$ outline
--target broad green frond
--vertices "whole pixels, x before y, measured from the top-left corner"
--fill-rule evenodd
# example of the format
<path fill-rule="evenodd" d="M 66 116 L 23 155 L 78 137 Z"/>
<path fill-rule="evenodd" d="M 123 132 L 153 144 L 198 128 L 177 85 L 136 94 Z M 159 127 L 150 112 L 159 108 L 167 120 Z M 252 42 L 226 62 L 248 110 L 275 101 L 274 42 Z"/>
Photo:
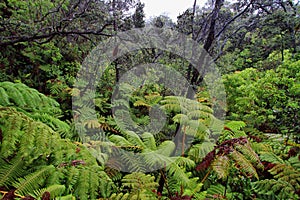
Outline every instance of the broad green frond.
<path fill-rule="evenodd" d="M 128 147 L 133 146 L 133 144 L 123 137 L 118 135 L 111 135 L 109 138 L 109 140 L 117 145 L 119 145 L 123 147 Z"/>
<path fill-rule="evenodd" d="M 259 179 L 258 175 L 256 171 L 251 162 L 244 157 L 243 154 L 239 153 L 239 152 L 235 150 L 229 154 L 231 158 L 235 161 L 236 166 L 244 173 L 244 175 L 252 177 L 251 176 L 257 177 L 255 178 Z"/>
<path fill-rule="evenodd" d="M 22 168 L 24 163 L 23 162 L 23 158 L 21 157 L 16 157 L 8 163 L 4 161 L 4 160 L 0 158 L 0 186 L 2 186 L 9 187 L 15 180 L 23 175 L 24 171 Z"/>
<path fill-rule="evenodd" d="M 210 152 L 212 151 L 214 147 L 214 143 L 213 143 L 209 141 L 204 141 L 204 142 L 200 144 L 192 145 L 188 153 L 188 156 L 197 163 L 200 163 L 203 158 Z"/>
<path fill-rule="evenodd" d="M 254 190 L 257 194 L 265 199 L 275 199 L 276 196 L 276 199 L 297 199 L 293 186 L 289 183 L 285 181 L 270 179 L 271 180 L 268 179 L 264 180 L 263 180 L 252 183 Z"/>
<path fill-rule="evenodd" d="M 146 133 L 142 134 L 142 139 L 146 147 L 147 148 L 151 150 L 155 150 L 156 148 L 156 142 L 154 137 L 151 133 L 145 132 Z"/>
<path fill-rule="evenodd" d="M 48 192 L 50 194 L 50 198 L 53 199 L 56 197 L 58 197 L 62 196 L 66 188 L 64 185 L 52 185 L 46 188 L 40 189 L 34 191 L 32 196 L 38 199 L 42 197 L 45 192 Z"/>
<path fill-rule="evenodd" d="M 147 175 L 143 173 L 139 172 L 135 172 L 124 176 L 124 178 L 122 180 L 122 185 L 130 188 L 134 191 L 132 192 L 136 192 L 144 190 L 148 190 L 150 191 L 154 189 L 158 186 L 158 185 L 159 184 L 154 181 L 155 177 L 150 175 Z"/>
<path fill-rule="evenodd" d="M 168 176 L 172 176 L 178 181 L 177 184 L 182 185 L 185 187 L 187 187 L 188 186 L 190 181 L 189 177 L 190 175 L 186 173 L 184 168 L 182 168 L 175 163 L 172 163 L 170 164 L 166 167 L 168 172 Z"/>
<path fill-rule="evenodd" d="M 139 136 L 139 134 L 138 136 L 135 132 L 131 131 L 127 131 L 126 134 L 127 140 L 131 142 L 131 143 L 140 147 L 145 148 L 145 146 L 143 142 Z"/>
<path fill-rule="evenodd" d="M 206 197 L 210 199 L 222 199 L 224 198 L 225 188 L 223 185 L 219 184 L 215 185 L 212 185 L 207 189 L 207 193 Z"/>
<path fill-rule="evenodd" d="M 274 164 L 282 164 L 285 162 L 282 159 L 272 152 L 261 152 L 260 158 L 262 161 L 266 161 Z"/>
<path fill-rule="evenodd" d="M 173 152 L 175 148 L 175 145 L 173 141 L 165 141 L 158 146 L 156 151 L 155 152 L 162 155 L 166 156 L 170 156 Z"/>
<path fill-rule="evenodd" d="M 249 142 L 246 142 L 248 143 L 242 145 L 237 143 L 237 144 L 234 145 L 235 149 L 242 153 L 248 161 L 250 161 L 252 165 L 253 165 L 259 169 L 263 169 L 264 167 L 261 162 L 259 157 L 258 156 L 251 147 Z"/>
<path fill-rule="evenodd" d="M 25 85 L 21 83 L 4 82 L 0 82 L 0 88 L 1 98 L 3 97 L 4 98 L 0 101 L 0 105 L 5 106 L 13 106 L 27 112 L 33 112 L 46 113 L 50 115 L 53 115 L 61 113 L 61 111 L 59 107 L 59 105 L 55 100 L 40 93 L 36 90 L 28 87 Z"/>
<path fill-rule="evenodd" d="M 37 171 L 24 177 L 25 178 L 19 178 L 18 181 L 13 183 L 13 185 L 16 189 L 17 188 L 15 192 L 16 194 L 25 195 L 31 193 L 35 192 L 33 191 L 41 187 L 44 183 L 46 178 L 52 173 L 55 168 L 54 166 L 50 165 L 49 166 L 45 166 L 40 169 Z"/>
<path fill-rule="evenodd" d="M 195 167 L 195 162 L 192 160 L 188 158 L 184 157 L 177 157 L 174 162 L 176 164 L 181 167 L 188 168 L 186 169 L 191 169 Z"/>

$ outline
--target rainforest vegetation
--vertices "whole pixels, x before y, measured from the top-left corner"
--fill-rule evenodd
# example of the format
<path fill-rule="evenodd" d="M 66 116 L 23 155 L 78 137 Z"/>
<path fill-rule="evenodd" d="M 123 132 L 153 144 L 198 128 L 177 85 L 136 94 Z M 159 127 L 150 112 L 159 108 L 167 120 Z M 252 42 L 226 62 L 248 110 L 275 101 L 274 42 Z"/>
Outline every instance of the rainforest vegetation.
<path fill-rule="evenodd" d="M 230 1 L 219 0 L 209 1 L 202 7 L 197 6 L 197 0 L 191 8 L 180 14 L 175 23 L 167 16 L 159 16 L 145 20 L 144 4 L 137 0 L 0 0 L 0 200 L 16 199 L 69 200 L 108 199 L 115 200 L 173 199 L 242 199 L 279 199 L 300 199 L 300 1 L 284 0 L 252 0 Z M 80 124 L 76 119 L 82 113 L 74 111 L 74 107 L 85 108 L 86 101 L 72 103 L 72 99 L 80 97 L 81 91 L 74 87 L 78 73 L 84 60 L 97 45 L 119 33 L 149 26 L 176 31 L 193 40 L 209 54 L 221 73 L 226 95 L 226 102 L 217 102 L 209 92 L 201 74 L 191 67 L 189 62 L 176 54 L 158 49 L 143 49 L 123 55 L 109 64 L 95 88 L 95 94 L 92 99 L 96 118 L 81 118 Z M 157 63 L 176 70 L 186 79 L 196 92 L 195 96 L 176 95 L 161 83 L 145 83 L 131 92 L 127 103 L 120 100 L 112 103 L 113 93 L 120 78 L 137 63 Z M 139 128 L 160 122 L 151 120 L 151 112 L 158 108 L 164 111 L 166 122 L 158 131 Z M 127 116 L 138 126 L 130 129 L 130 124 L 115 120 L 113 109 L 127 109 Z M 223 123 L 214 109 L 224 106 L 225 117 Z M 87 130 L 94 132 L 92 136 L 82 137 L 81 132 Z M 187 140 L 191 143 L 185 146 Z"/>

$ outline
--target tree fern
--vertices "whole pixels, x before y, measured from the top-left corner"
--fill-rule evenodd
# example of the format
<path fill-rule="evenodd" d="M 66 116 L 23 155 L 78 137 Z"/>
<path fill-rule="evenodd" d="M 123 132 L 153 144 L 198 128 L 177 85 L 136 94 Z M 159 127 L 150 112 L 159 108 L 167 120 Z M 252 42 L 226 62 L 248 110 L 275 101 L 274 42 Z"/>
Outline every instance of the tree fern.
<path fill-rule="evenodd" d="M 25 111 L 30 112 L 38 112 L 47 113 L 51 115 L 61 113 L 61 111 L 57 102 L 51 98 L 48 97 L 40 93 L 36 90 L 28 87 L 25 85 L 21 83 L 4 82 L 0 82 L 1 94 L 3 97 L 0 102 L 0 105 L 5 106 L 13 106 Z M 6 101 L 9 100 L 9 103 Z"/>
<path fill-rule="evenodd" d="M 0 143 L 1 161 L 0 171 L 1 182 L 0 186 L 5 186 L 9 189 L 16 187 L 16 194 L 24 195 L 33 194 L 43 188 L 47 188 L 53 185 L 60 185 L 65 184 L 66 189 L 62 196 L 57 198 L 65 199 L 67 198 L 72 199 L 72 196 L 63 196 L 72 193 L 83 199 L 94 199 L 100 196 L 99 189 L 102 181 L 112 182 L 104 171 L 104 168 L 98 165 L 95 158 L 92 156 L 85 146 L 79 143 L 74 143 L 67 139 L 60 138 L 59 134 L 54 131 L 48 126 L 40 122 L 36 121 L 22 113 L 12 108 L 6 108 L 0 107 L 0 128 L 2 131 L 2 142 Z M 23 174 L 22 168 L 29 168 L 31 173 L 25 172 Z M 37 168 L 33 166 L 45 166 L 41 168 Z M 14 120 L 17 123 L 11 124 Z"/>
<path fill-rule="evenodd" d="M 60 120 L 58 118 L 62 112 L 59 104 L 55 100 L 40 93 L 36 90 L 28 87 L 22 83 L 0 82 L 0 93 L 3 98 L 0 102 L 0 106 L 6 106 L 15 107 L 19 111 L 23 112 L 28 116 L 36 120 L 41 121 L 46 124 L 50 126 L 54 130 L 60 133 L 64 136 L 69 136 L 70 127 L 67 123 Z"/>

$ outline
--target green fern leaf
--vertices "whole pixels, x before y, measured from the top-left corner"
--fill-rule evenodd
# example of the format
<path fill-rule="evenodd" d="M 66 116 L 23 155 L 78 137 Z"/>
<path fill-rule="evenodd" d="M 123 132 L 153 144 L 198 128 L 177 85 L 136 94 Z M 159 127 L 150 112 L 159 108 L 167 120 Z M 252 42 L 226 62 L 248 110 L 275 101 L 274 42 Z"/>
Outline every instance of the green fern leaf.
<path fill-rule="evenodd" d="M 156 142 L 154 136 L 150 133 L 146 132 L 142 135 L 142 139 L 145 145 L 145 147 L 151 150 L 155 150 L 156 148 Z"/>
<path fill-rule="evenodd" d="M 22 157 L 16 157 L 9 163 L 5 162 L 2 158 L 0 161 L 0 186 L 4 186 L 8 188 L 15 180 L 23 175 L 24 171 L 22 168 L 24 163 Z"/>
<path fill-rule="evenodd" d="M 33 194 L 30 194 L 34 197 L 38 199 L 41 198 L 42 198 L 42 197 L 45 192 L 49 192 L 50 194 L 50 198 L 53 199 L 56 197 L 58 197 L 62 196 L 66 188 L 64 185 L 52 185 L 46 188 L 40 189 L 33 191 Z"/>
<path fill-rule="evenodd" d="M 253 176 L 259 179 L 258 175 L 255 169 L 250 161 L 245 158 L 242 154 L 235 150 L 229 154 L 231 158 L 235 161 L 236 166 L 244 173 L 244 175 L 252 177 Z"/>
<path fill-rule="evenodd" d="M 0 105 L 5 106 L 9 106 L 10 104 L 9 97 L 4 88 L 0 87 L 0 98 L 1 96 L 0 101 Z"/>
<path fill-rule="evenodd" d="M 211 185 L 207 190 L 207 195 L 206 197 L 210 199 L 222 199 L 224 198 L 225 188 L 223 185 L 219 184 L 215 185 Z"/>
<path fill-rule="evenodd" d="M 259 169 L 263 169 L 264 167 L 260 160 L 259 156 L 257 155 L 251 147 L 249 142 L 246 142 L 248 143 L 242 145 L 240 144 L 236 144 L 234 145 L 235 149 L 242 153 L 248 161 L 249 160 L 252 164 L 252 165 L 256 166 Z"/>
<path fill-rule="evenodd" d="M 295 194 L 295 192 L 293 186 L 289 183 L 285 181 L 276 180 L 272 179 L 270 180 L 266 179 L 268 180 L 263 180 L 252 183 L 254 190 L 257 194 L 266 198 L 274 197 L 275 196 L 279 199 L 295 199 L 297 198 Z"/>
<path fill-rule="evenodd" d="M 50 165 L 49 166 L 45 166 L 40 169 L 37 171 L 24 177 L 25 178 L 19 178 L 18 181 L 13 183 L 13 185 L 16 189 L 17 188 L 15 192 L 17 194 L 24 195 L 35 192 L 34 191 L 34 190 L 40 188 L 44 183 L 46 179 L 51 173 L 55 168 L 54 166 Z"/>
<path fill-rule="evenodd" d="M 274 164 L 282 164 L 285 162 L 275 154 L 272 152 L 261 152 L 260 158 L 262 161 L 266 161 Z"/>

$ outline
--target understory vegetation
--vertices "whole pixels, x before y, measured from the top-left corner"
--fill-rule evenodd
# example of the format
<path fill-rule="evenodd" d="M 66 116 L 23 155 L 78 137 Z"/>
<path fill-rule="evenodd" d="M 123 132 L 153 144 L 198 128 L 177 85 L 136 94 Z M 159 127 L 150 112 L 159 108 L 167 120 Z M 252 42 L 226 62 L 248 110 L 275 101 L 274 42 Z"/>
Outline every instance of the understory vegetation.
<path fill-rule="evenodd" d="M 4 0 L 0 5 L 0 193 L 0 199 L 82 200 L 95 199 L 128 200 L 163 199 L 179 200 L 184 199 L 227 199 L 256 200 L 275 199 L 300 199 L 300 34 L 299 1 L 267 1 L 261 0 L 241 1 L 233 3 L 220 0 L 210 1 L 202 8 L 195 5 L 179 16 L 176 23 L 166 16 L 160 16 L 145 22 L 144 5 L 140 1 L 126 0 L 101 1 L 91 0 L 62 1 L 58 0 L 30 1 Z M 173 53 L 156 49 L 143 49 L 123 55 L 108 65 L 96 87 L 91 102 L 85 100 L 72 102 L 72 99 L 81 99 L 83 92 L 74 86 L 81 64 L 91 50 L 104 40 L 112 37 L 120 32 L 150 25 L 179 32 L 194 40 L 209 53 L 221 73 L 226 95 L 226 102 L 217 101 L 209 92 L 201 74 L 197 73 L 185 59 Z M 116 87 L 122 76 L 136 65 L 142 63 L 155 63 L 174 69 L 186 79 L 196 92 L 194 97 L 175 95 L 172 90 L 159 82 L 158 71 L 152 71 L 153 82 L 144 82 L 136 88 L 128 84 Z M 220 119 L 218 108 L 224 108 L 225 119 Z M 158 119 L 152 119 L 153 115 L 165 116 L 164 124 Z M 116 110 L 118 115 L 125 116 L 123 121 L 116 120 Z M 129 96 L 121 90 L 133 91 Z M 116 101 L 115 91 L 121 91 Z M 88 110 L 92 103 L 95 112 Z M 175 80 L 175 85 L 180 84 L 182 80 Z M 82 135 L 87 130 L 93 134 Z M 135 125 L 126 122 L 130 118 Z M 96 116 L 91 118 L 83 113 Z M 151 130 L 146 129 L 150 123 Z"/>

